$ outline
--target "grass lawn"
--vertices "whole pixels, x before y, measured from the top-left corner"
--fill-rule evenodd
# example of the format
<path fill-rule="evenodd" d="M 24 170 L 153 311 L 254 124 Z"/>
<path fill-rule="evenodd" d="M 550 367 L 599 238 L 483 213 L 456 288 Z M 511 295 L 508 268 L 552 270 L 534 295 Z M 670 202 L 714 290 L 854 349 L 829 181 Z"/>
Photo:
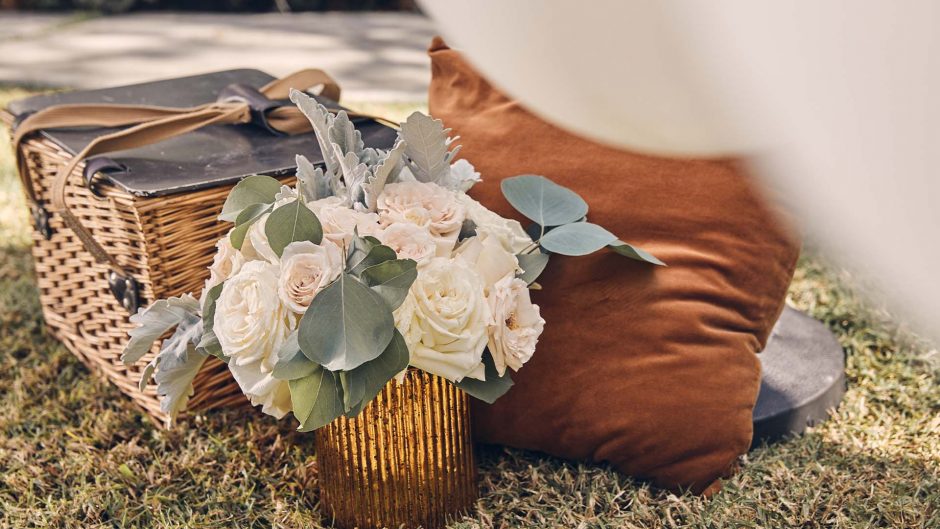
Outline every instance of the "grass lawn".
<path fill-rule="evenodd" d="M 308 465 L 314 457 L 311 435 L 295 434 L 290 423 L 242 410 L 212 412 L 170 432 L 159 430 L 112 387 L 93 376 L 43 330 L 29 252 L 29 223 L 8 147 L 0 147 L 0 527 L 329 527 L 329 521 L 318 510 L 315 478 Z M 865 303 L 853 290 L 853 278 L 816 257 L 803 257 L 791 288 L 789 302 L 827 324 L 847 351 L 849 391 L 833 418 L 799 438 L 749 452 L 741 473 L 726 482 L 724 490 L 710 500 L 654 490 L 604 468 L 567 462 L 517 450 L 485 448 L 480 452 L 481 496 L 475 510 L 452 527 L 643 527 L 850 527 L 939 528 L 940 520 L 940 355 L 933 346 L 910 335 L 882 310 Z M 413 105 L 368 106 L 364 110 L 404 116 Z M 0 106 L 27 91 L 0 87 Z"/>

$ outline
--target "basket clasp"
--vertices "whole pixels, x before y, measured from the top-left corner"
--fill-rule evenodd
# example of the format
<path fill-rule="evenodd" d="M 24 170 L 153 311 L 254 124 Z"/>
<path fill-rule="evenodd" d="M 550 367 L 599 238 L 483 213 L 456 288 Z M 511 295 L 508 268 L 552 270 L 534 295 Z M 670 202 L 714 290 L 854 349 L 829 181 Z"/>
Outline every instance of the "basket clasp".
<path fill-rule="evenodd" d="M 119 303 L 132 315 L 137 313 L 141 301 L 138 282 L 132 277 L 128 276 L 124 276 L 113 270 L 109 272 L 108 278 L 109 288 Z"/>

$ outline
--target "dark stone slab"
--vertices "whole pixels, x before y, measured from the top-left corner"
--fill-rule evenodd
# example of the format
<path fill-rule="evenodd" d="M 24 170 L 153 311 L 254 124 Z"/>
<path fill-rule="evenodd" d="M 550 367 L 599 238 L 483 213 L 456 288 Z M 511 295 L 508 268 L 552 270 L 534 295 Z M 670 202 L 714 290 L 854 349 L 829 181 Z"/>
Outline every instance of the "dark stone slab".
<path fill-rule="evenodd" d="M 759 396 L 753 413 L 754 427 L 753 447 L 765 442 L 772 442 L 788 436 L 802 433 L 805 429 L 826 419 L 830 411 L 838 406 L 845 392 L 845 359 L 843 350 L 835 338 L 823 324 L 787 306 L 776 325 L 765 349 L 758 355 L 762 364 L 762 378 Z"/>
<path fill-rule="evenodd" d="M 323 159 L 313 133 L 291 136 L 277 136 L 256 125 L 220 125 L 207 127 L 152 145 L 91 158 L 101 159 L 98 180 L 105 178 L 130 193 L 140 196 L 158 196 L 189 191 L 232 183 L 252 174 L 287 175 L 295 171 L 295 155 L 304 154 L 314 164 L 322 163 Z M 240 69 L 113 88 L 36 96 L 9 103 L 8 110 L 19 120 L 35 111 L 57 104 L 92 103 L 112 103 L 188 107 L 215 101 L 222 89 L 238 82 L 258 89 L 273 80 L 272 76 L 257 70 Z M 92 128 L 43 131 L 44 135 L 74 155 L 96 137 L 116 129 Z M 396 137 L 396 130 L 371 120 L 358 120 L 356 124 L 367 147 L 390 148 Z M 335 102 L 320 100 L 327 107 L 339 107 Z"/>

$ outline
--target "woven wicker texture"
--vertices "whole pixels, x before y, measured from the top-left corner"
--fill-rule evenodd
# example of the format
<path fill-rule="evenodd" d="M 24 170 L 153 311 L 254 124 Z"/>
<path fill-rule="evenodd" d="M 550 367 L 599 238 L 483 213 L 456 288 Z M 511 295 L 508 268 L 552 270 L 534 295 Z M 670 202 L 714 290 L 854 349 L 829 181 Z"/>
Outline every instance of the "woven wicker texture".
<path fill-rule="evenodd" d="M 379 395 L 354 419 L 342 417 L 316 431 L 321 503 L 338 526 L 348 528 L 411 527 L 438 528 L 444 525 L 448 517 L 468 509 L 477 498 L 476 473 L 470 430 L 469 404 L 467 395 L 442 378 L 409 368 L 402 383 L 391 380 Z"/>
<path fill-rule="evenodd" d="M 66 203 L 104 247 L 139 282 L 143 303 L 188 292 L 200 293 L 215 251 L 216 241 L 224 235 L 228 227 L 216 219 L 231 186 L 219 187 L 191 193 L 154 198 L 135 197 L 106 184 L 97 187 L 103 199 L 91 193 L 82 183 L 82 163 L 69 178 Z M 156 348 L 135 366 L 126 366 L 119 360 L 130 328 L 129 315 L 109 290 L 106 265 L 98 264 L 56 214 L 52 214 L 50 222 L 54 235 L 48 241 L 34 230 L 32 250 L 44 319 L 51 333 L 92 370 L 103 375 L 155 419 L 163 423 L 166 416 L 160 409 L 154 383 L 139 390 L 138 384 L 143 368 L 156 352 Z M 247 402 L 223 363 L 210 357 L 194 381 L 194 392 L 188 410 L 199 411 L 231 405 L 243 405 Z M 28 167 L 29 179 L 40 201 L 49 203 L 51 186 L 58 170 L 72 155 L 38 134 L 22 144 Z M 0 117 L 8 126 L 13 120 L 9 114 L 0 113 Z"/>

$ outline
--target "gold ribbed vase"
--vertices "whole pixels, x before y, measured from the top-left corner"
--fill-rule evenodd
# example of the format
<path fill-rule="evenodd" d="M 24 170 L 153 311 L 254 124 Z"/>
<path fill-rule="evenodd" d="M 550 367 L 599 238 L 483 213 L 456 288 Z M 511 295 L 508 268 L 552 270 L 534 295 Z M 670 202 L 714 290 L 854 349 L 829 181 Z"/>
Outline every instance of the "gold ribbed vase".
<path fill-rule="evenodd" d="M 477 498 L 476 471 L 470 431 L 469 403 L 467 395 L 442 378 L 419 370 L 409 369 L 402 382 L 390 381 L 378 396 L 354 419 L 342 417 L 316 431 L 317 457 L 319 472 L 320 501 L 326 515 L 331 516 L 337 526 L 345 528 L 420 527 L 431 529 L 442 527 L 448 517 L 466 511 Z"/>

